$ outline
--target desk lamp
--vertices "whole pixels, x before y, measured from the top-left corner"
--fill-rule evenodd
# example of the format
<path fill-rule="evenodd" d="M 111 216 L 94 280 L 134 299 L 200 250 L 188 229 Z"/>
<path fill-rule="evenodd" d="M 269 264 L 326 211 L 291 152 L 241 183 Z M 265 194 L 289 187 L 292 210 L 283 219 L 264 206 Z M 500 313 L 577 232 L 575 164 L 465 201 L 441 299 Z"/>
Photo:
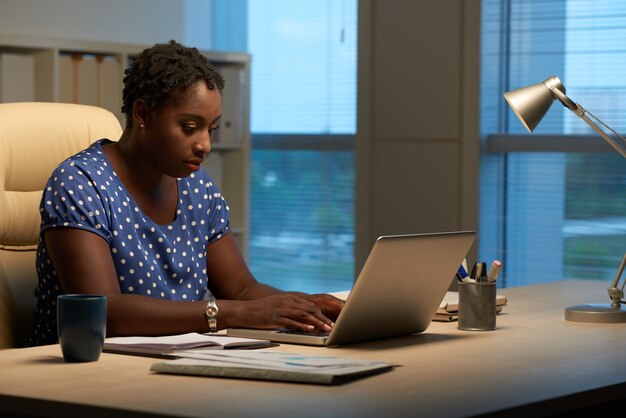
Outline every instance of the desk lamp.
<path fill-rule="evenodd" d="M 592 114 L 566 96 L 566 90 L 558 77 L 552 76 L 542 82 L 505 93 L 504 96 L 511 108 L 529 132 L 533 131 L 555 100 L 559 100 L 562 104 L 586 122 L 604 139 L 626 159 L 625 139 L 620 135 Z M 611 286 L 607 289 L 611 302 L 610 304 L 599 304 L 595 303 L 577 305 L 565 308 L 565 319 L 569 321 L 599 323 L 621 323 L 626 322 L 626 309 L 622 307 L 625 283 L 618 287 L 626 262 L 626 253 Z M 588 115 L 619 138 L 620 142 L 610 136 L 587 116 Z"/>

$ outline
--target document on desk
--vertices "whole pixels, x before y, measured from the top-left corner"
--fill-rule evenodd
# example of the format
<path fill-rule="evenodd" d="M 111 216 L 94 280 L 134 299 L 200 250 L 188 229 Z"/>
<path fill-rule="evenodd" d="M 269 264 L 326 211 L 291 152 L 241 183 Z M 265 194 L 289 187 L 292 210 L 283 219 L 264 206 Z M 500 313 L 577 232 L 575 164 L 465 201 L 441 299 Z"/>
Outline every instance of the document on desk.
<path fill-rule="evenodd" d="M 187 333 L 178 335 L 147 337 L 132 336 L 128 337 L 114 337 L 105 339 L 103 347 L 104 352 L 173 358 L 178 351 L 201 348 L 214 350 L 231 349 L 248 349 L 265 348 L 276 345 L 268 341 L 244 338 L 236 338 L 218 334 Z"/>
<path fill-rule="evenodd" d="M 433 318 L 433 321 L 446 322 L 450 322 L 458 320 L 458 292 L 452 291 L 448 291 L 441 302 Z M 496 309 L 497 313 L 501 312 L 503 307 L 507 305 L 508 301 L 506 296 L 501 294 L 496 294 Z M 345 301 L 349 295 L 350 291 L 341 291 L 339 292 L 332 293 L 330 294 Z"/>
<path fill-rule="evenodd" d="M 150 370 L 159 373 L 194 375 L 216 377 L 293 382 L 330 385 L 342 383 L 369 375 L 392 370 L 394 365 L 385 362 L 360 360 L 356 359 L 328 356 L 307 355 L 266 350 L 239 350 L 225 351 L 203 350 L 177 352 L 178 359 L 155 363 L 151 366 Z"/>

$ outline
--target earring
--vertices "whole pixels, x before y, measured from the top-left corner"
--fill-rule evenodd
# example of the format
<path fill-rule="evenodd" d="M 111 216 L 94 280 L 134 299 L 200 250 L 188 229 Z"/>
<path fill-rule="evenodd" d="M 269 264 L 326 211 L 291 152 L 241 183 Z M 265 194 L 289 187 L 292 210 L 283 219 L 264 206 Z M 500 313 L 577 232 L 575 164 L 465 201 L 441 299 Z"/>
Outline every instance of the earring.
<path fill-rule="evenodd" d="M 144 128 L 146 126 L 144 124 L 140 124 L 140 128 Z"/>

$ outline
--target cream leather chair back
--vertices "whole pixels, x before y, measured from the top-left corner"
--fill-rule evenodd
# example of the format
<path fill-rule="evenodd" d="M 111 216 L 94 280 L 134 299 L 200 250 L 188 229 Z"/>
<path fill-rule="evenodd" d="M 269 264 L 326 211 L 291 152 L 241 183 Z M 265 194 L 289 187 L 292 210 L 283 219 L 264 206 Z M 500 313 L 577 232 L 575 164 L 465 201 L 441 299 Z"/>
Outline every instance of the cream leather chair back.
<path fill-rule="evenodd" d="M 22 347 L 30 329 L 36 301 L 33 293 L 37 285 L 37 276 L 35 268 L 35 253 L 40 227 L 39 205 L 43 188 L 53 169 L 67 157 L 87 147 L 97 139 L 106 138 L 118 140 L 122 131 L 119 121 L 110 111 L 98 107 L 74 104 L 35 102 L 0 103 L 0 348 Z"/>

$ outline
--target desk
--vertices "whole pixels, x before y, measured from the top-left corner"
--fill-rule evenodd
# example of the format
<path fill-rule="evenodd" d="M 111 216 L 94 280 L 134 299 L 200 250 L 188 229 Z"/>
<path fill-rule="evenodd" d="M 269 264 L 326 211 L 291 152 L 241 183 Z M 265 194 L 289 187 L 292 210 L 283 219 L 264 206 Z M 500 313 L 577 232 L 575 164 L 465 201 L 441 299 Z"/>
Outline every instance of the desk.
<path fill-rule="evenodd" d="M 235 417 L 244 416 L 267 417 L 380 417 L 551 416 L 626 399 L 626 324 L 587 324 L 564 321 L 563 308 L 581 303 L 609 301 L 605 291 L 606 283 L 594 281 L 563 281 L 556 283 L 501 289 L 508 299 L 508 304 L 497 318 L 497 330 L 484 332 L 458 331 L 455 323 L 433 322 L 424 334 L 335 348 L 322 348 L 284 345 L 275 348 L 284 351 L 336 355 L 391 362 L 401 365 L 392 371 L 337 386 L 327 386 L 156 374 L 149 373 L 149 367 L 156 359 L 103 353 L 98 362 L 70 364 L 64 362 L 58 345 L 0 351 L 0 415 L 107 417 Z"/>

